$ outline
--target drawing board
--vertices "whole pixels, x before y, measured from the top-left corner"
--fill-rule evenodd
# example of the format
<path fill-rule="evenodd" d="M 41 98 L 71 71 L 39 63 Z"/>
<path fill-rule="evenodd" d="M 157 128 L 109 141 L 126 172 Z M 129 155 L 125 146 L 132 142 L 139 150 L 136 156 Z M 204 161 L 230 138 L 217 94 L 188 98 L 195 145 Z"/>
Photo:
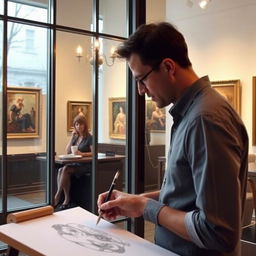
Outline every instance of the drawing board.
<path fill-rule="evenodd" d="M 130 255 L 138 255 L 140 254 L 150 256 L 174 256 L 175 254 L 143 239 L 102 219 L 96 227 L 97 216 L 79 207 L 68 209 L 69 210 L 62 211 L 46 216 L 18 223 L 12 223 L 0 226 L 0 240 L 21 251 L 29 255 L 35 256 L 40 255 L 54 256 L 59 255 L 73 255 L 80 256 L 88 255 L 92 256 L 117 255 L 123 256 Z"/>

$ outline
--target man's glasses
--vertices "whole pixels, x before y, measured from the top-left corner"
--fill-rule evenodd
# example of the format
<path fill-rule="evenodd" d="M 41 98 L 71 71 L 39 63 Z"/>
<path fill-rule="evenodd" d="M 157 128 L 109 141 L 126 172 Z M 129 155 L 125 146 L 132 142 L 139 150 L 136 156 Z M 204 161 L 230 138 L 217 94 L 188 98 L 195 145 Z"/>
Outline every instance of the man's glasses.
<path fill-rule="evenodd" d="M 154 69 L 153 67 L 149 72 L 148 72 L 140 79 L 136 79 L 136 81 L 138 85 L 142 85 L 145 86 L 144 79 L 145 81 L 147 77 L 151 74 Z"/>

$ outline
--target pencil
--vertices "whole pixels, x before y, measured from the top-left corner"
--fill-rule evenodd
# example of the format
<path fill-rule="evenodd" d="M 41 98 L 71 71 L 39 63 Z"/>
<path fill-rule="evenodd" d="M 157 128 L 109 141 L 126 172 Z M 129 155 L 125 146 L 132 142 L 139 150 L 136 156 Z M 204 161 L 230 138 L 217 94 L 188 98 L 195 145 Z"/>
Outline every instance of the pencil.
<path fill-rule="evenodd" d="M 114 177 L 110 187 L 106 198 L 104 202 L 110 201 L 109 200 L 110 198 L 113 190 L 116 184 L 116 182 L 119 176 L 119 171 L 117 171 Z M 103 212 L 101 211 L 99 214 L 96 224 L 96 226 L 99 222 L 102 216 Z"/>

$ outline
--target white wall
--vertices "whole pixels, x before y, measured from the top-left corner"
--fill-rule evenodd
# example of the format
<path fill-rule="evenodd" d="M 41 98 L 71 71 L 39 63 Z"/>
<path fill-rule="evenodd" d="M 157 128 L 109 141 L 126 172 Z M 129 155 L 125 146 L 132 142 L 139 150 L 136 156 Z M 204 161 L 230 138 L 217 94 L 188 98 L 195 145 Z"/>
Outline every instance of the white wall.
<path fill-rule="evenodd" d="M 146 0 L 146 23 L 157 22 L 165 21 L 166 17 L 166 0 Z"/>
<path fill-rule="evenodd" d="M 186 5 L 185 1 L 175 0 L 166 0 L 166 19 L 175 25 L 184 35 L 188 45 L 190 58 L 193 64 L 193 67 L 199 76 L 209 75 L 211 81 L 240 79 L 242 88 L 241 107 L 241 116 L 247 128 L 250 139 L 250 145 L 252 141 L 252 76 L 256 75 L 255 63 L 256 55 L 256 24 L 255 20 L 256 4 L 256 0 L 217 0 L 211 1 L 207 9 L 203 10 L 199 8 L 196 0 L 191 8 Z M 256 149 L 251 146 L 250 147 L 250 152 L 256 151 Z"/>

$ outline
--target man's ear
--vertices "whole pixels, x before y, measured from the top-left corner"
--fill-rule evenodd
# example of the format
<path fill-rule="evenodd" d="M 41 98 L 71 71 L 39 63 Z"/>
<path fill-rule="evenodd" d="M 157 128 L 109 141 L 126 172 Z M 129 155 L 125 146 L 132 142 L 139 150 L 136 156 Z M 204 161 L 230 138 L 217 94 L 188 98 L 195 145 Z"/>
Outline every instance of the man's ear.
<path fill-rule="evenodd" d="M 172 74 L 174 74 L 176 66 L 174 61 L 172 59 L 168 58 L 167 58 L 163 60 L 163 64 L 166 71 L 167 72 L 172 72 Z"/>

